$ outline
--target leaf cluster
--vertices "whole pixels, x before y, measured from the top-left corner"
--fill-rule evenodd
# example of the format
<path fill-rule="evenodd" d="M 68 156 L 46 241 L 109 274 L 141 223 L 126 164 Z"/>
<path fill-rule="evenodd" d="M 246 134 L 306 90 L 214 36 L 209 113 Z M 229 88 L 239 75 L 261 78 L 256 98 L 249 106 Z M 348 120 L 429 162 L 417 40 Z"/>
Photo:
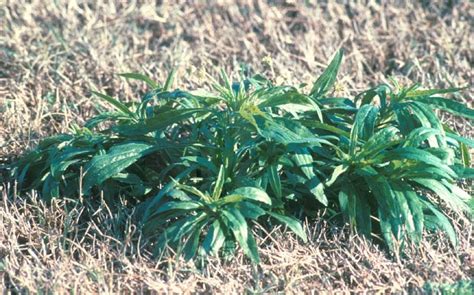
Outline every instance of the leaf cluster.
<path fill-rule="evenodd" d="M 207 76 L 212 91 L 170 90 L 174 77 L 174 71 L 162 85 L 143 75 L 132 73 L 121 74 L 125 78 L 143 81 L 151 88 L 138 102 L 124 103 L 106 94 L 93 93 L 114 107 L 114 112 L 105 112 L 89 120 L 82 128 L 74 127 L 70 133 L 44 139 L 36 149 L 25 155 L 16 163 L 13 175 L 23 190 L 38 189 L 45 200 L 60 197 L 96 199 L 100 196 L 113 205 L 120 195 L 126 198 L 130 206 L 134 206 L 143 232 L 153 240 L 157 254 L 170 246 L 189 260 L 199 254 L 217 254 L 231 251 L 239 246 L 253 262 L 259 262 L 257 245 L 252 229 L 256 223 L 269 227 L 282 223 L 304 240 L 306 236 L 300 223 L 303 218 L 313 216 L 320 208 L 329 208 L 330 219 L 336 217 L 348 223 L 353 230 L 368 237 L 380 237 L 391 250 L 407 242 L 419 243 L 425 229 L 440 229 L 446 231 L 454 246 L 457 242 L 455 232 L 442 206 L 458 214 L 472 216 L 472 197 L 457 185 L 460 179 L 473 178 L 474 172 L 470 165 L 469 149 L 474 146 L 473 140 L 460 136 L 439 120 L 435 110 L 442 110 L 474 120 L 474 110 L 443 96 L 460 88 L 420 90 L 419 85 L 403 88 L 394 81 L 394 85 L 382 84 L 361 93 L 353 98 L 335 97 L 330 94 L 344 53 L 340 50 L 307 94 L 298 87 L 275 85 L 263 76 L 241 77 L 240 82 L 232 82 L 224 71 L 219 80 Z"/>

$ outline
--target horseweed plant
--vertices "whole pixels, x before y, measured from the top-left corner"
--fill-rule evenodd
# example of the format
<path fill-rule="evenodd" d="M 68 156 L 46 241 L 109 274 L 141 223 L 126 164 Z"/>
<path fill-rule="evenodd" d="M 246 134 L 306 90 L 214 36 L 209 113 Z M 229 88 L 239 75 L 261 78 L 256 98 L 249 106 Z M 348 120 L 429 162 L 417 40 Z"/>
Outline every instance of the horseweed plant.
<path fill-rule="evenodd" d="M 94 93 L 115 107 L 115 111 L 103 113 L 89 120 L 83 128 L 75 127 L 72 133 L 44 139 L 36 149 L 24 156 L 15 165 L 13 173 L 22 190 L 38 189 L 45 200 L 60 197 L 81 197 L 93 201 L 100 193 L 108 204 L 117 204 L 118 196 L 125 197 L 130 205 L 136 207 L 142 230 L 153 241 L 158 254 L 169 245 L 190 260 L 197 253 L 218 254 L 226 248 L 234 249 L 237 244 L 252 261 L 259 262 L 256 240 L 251 231 L 255 222 L 267 227 L 277 223 L 285 225 L 302 239 L 307 239 L 299 220 L 312 215 L 320 208 L 329 207 L 330 217 L 340 217 L 361 235 L 381 237 L 390 249 L 408 242 L 418 243 L 425 229 L 443 229 L 453 244 L 457 243 L 455 231 L 441 207 L 469 217 L 472 213 L 472 197 L 456 184 L 461 178 L 473 178 L 474 172 L 470 165 L 469 148 L 474 146 L 474 141 L 458 135 L 440 121 L 432 109 L 439 109 L 473 120 L 474 111 L 455 101 L 441 97 L 441 94 L 456 92 L 458 88 L 447 89 L 419 90 L 418 85 L 402 88 L 383 84 L 363 92 L 352 99 L 330 96 L 343 53 L 339 51 L 308 94 L 292 86 L 273 86 L 272 82 L 259 75 L 234 83 L 222 71 L 221 83 L 208 76 L 214 92 L 171 90 L 173 72 L 163 86 L 142 75 L 130 73 L 121 76 L 146 82 L 151 89 L 138 103 L 125 104 L 104 94 Z"/>

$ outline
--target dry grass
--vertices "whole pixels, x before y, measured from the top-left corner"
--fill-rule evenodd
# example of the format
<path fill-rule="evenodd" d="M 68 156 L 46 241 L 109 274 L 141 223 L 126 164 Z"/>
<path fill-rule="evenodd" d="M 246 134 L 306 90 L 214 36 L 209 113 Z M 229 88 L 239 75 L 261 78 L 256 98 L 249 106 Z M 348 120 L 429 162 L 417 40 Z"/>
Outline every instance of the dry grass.
<path fill-rule="evenodd" d="M 278 82 L 309 83 L 318 75 L 336 49 L 342 46 L 347 51 L 339 81 L 340 95 L 350 94 L 385 80 L 388 75 L 394 75 L 404 84 L 419 82 L 428 87 L 446 87 L 452 85 L 472 85 L 473 79 L 474 6 L 468 1 L 457 1 L 452 7 L 447 4 L 425 5 L 386 1 L 381 5 L 371 1 L 366 4 L 338 4 L 333 2 L 307 6 L 300 1 L 235 1 L 219 1 L 209 6 L 197 1 L 177 4 L 164 4 L 157 8 L 153 2 L 76 1 L 8 0 L 0 8 L 1 31 L 0 54 L 0 163 L 7 162 L 45 136 L 66 131 L 72 122 L 82 123 L 98 109 L 105 107 L 89 93 L 94 88 L 131 101 L 146 89 L 141 85 L 127 82 L 114 75 L 121 72 L 135 71 L 149 74 L 160 81 L 172 67 L 177 67 L 179 76 L 176 87 L 194 87 L 201 84 L 196 71 L 201 68 L 214 73 L 219 66 L 235 73 L 242 63 L 251 65 L 254 72 L 264 72 Z M 267 235 L 261 232 L 262 264 L 256 269 L 239 256 L 225 262 L 212 261 L 201 267 L 175 260 L 172 254 L 159 260 L 150 259 L 145 242 L 139 243 L 139 234 L 124 212 L 119 217 L 109 213 L 104 206 L 91 221 L 84 218 L 86 208 L 67 206 L 63 200 L 46 207 L 33 196 L 19 196 L 3 185 L 0 212 L 0 289 L 67 292 L 73 290 L 84 293 L 152 290 L 177 292 L 206 291 L 284 291 L 293 292 L 315 290 L 344 291 L 354 290 L 397 291 L 420 288 L 426 281 L 451 282 L 474 277 L 472 225 L 465 226 L 461 232 L 461 248 L 456 252 L 450 248 L 443 237 L 427 237 L 420 249 L 403 258 L 391 258 L 376 247 L 320 220 L 306 226 L 312 241 L 304 246 L 280 231 Z M 445 116 L 445 120 L 466 136 L 474 137 L 472 123 Z M 473 107 L 472 88 L 455 97 Z M 272 56 L 272 67 L 261 63 L 265 56 Z"/>
<path fill-rule="evenodd" d="M 225 261 L 212 260 L 205 262 L 198 259 L 194 265 L 175 258 L 172 252 L 159 259 L 152 259 L 146 244 L 136 230 L 127 213 L 112 214 L 105 205 L 93 212 L 82 206 L 67 206 L 68 201 L 56 201 L 50 206 L 43 205 L 34 195 L 30 198 L 8 198 L 5 191 L 0 209 L 0 235 L 3 239 L 0 245 L 1 269 L 4 275 L 0 282 L 6 288 L 19 290 L 92 293 L 101 292 L 140 292 L 150 291 L 187 293 L 196 292 L 215 292 L 227 294 L 234 292 L 269 292 L 286 291 L 292 293 L 315 290 L 346 292 L 381 291 L 386 292 L 421 291 L 426 281 L 445 282 L 451 283 L 472 278 L 472 264 L 474 253 L 469 251 L 472 235 L 472 227 L 467 227 L 461 236 L 461 250 L 455 253 L 444 237 L 426 236 L 419 249 L 410 251 L 407 257 L 390 257 L 373 244 L 349 234 L 343 229 L 339 229 L 319 218 L 305 226 L 310 241 L 303 245 L 291 234 L 278 229 L 270 233 L 258 227 L 262 262 L 258 267 L 250 265 L 241 253 Z M 92 220 L 83 216 L 93 214 Z"/>

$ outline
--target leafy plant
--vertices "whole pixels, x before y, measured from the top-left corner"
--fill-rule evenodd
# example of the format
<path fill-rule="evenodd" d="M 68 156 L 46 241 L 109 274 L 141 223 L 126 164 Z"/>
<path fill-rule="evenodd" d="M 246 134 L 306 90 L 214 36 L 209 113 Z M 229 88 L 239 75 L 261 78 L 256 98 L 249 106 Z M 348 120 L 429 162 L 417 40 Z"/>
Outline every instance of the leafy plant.
<path fill-rule="evenodd" d="M 469 148 L 474 146 L 473 140 L 459 136 L 440 121 L 433 109 L 439 109 L 470 119 L 474 119 L 474 110 L 438 95 L 459 91 L 459 88 L 427 90 L 420 90 L 418 85 L 406 88 L 395 85 L 381 84 L 358 95 L 353 99 L 330 96 L 343 55 L 340 50 L 307 94 L 295 87 L 275 85 L 260 75 L 241 78 L 240 82 L 232 82 L 225 72 L 221 73 L 221 82 L 207 75 L 212 91 L 198 90 L 192 91 L 172 90 L 174 71 L 162 86 L 141 74 L 127 73 L 120 76 L 145 82 L 151 89 L 140 101 L 126 104 L 107 95 L 92 92 L 113 106 L 116 111 L 103 113 L 89 120 L 83 128 L 75 127 L 70 134 L 47 138 L 15 164 L 14 176 L 23 190 L 40 190 L 45 201 L 57 197 L 80 197 L 93 202 L 100 194 L 108 202 L 117 206 L 119 196 L 126 197 L 130 206 L 135 206 L 143 232 L 154 241 L 157 254 L 169 246 L 190 259 L 198 253 L 218 254 L 224 246 L 232 250 L 237 245 L 255 262 L 259 261 L 256 241 L 251 229 L 254 222 L 269 227 L 275 222 L 285 225 L 305 241 L 306 237 L 298 218 L 312 217 L 318 209 L 329 207 L 333 217 L 342 216 L 355 231 L 368 237 L 379 236 L 392 250 L 408 241 L 419 242 L 425 229 L 443 229 L 455 246 L 456 234 L 443 208 L 468 216 L 472 215 L 472 197 L 456 184 L 462 178 L 473 178 L 473 170 L 470 166 Z"/>
<path fill-rule="evenodd" d="M 193 187 L 173 182 L 156 196 L 147 207 L 144 216 L 144 233 L 148 236 L 165 226 L 165 231 L 159 231 L 160 238 L 155 251 L 161 251 L 167 244 L 175 248 L 179 248 L 184 238 L 185 242 L 182 246 L 185 258 L 190 259 L 195 256 L 201 237 L 205 236 L 202 243 L 204 251 L 209 254 L 218 252 L 227 240 L 235 240 L 249 257 L 255 262 L 259 261 L 256 241 L 251 233 L 247 224 L 248 220 L 258 220 L 261 216 L 268 215 L 286 224 L 305 241 L 306 236 L 298 220 L 269 211 L 272 204 L 271 199 L 265 191 L 256 187 L 241 187 L 232 191 L 228 195 L 221 197 L 223 187 L 225 179 L 223 166 L 222 165 L 212 193 L 204 193 Z"/>

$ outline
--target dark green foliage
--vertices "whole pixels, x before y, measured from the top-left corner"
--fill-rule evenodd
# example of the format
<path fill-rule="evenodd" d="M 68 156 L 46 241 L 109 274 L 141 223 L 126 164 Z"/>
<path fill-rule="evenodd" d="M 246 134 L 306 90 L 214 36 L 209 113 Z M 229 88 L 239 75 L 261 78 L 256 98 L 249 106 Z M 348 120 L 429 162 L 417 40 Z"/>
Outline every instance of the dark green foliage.
<path fill-rule="evenodd" d="M 46 200 L 56 197 L 82 197 L 90 201 L 102 194 L 106 201 L 113 203 L 123 195 L 136 210 L 143 232 L 155 241 L 156 252 L 161 252 L 168 246 L 179 251 L 189 260 L 197 254 L 218 254 L 224 247 L 232 249 L 237 245 L 255 262 L 259 262 L 257 246 L 252 230 L 254 223 L 270 226 L 276 223 L 285 225 L 305 241 L 306 237 L 298 218 L 313 216 L 319 208 L 330 207 L 334 217 L 342 217 L 355 231 L 368 237 L 379 236 L 393 250 L 407 241 L 418 243 L 425 229 L 443 229 L 456 246 L 456 234 L 439 201 L 453 212 L 470 216 L 472 212 L 472 197 L 456 185 L 460 178 L 473 178 L 468 149 L 474 145 L 472 139 L 463 138 L 441 123 L 433 109 L 440 109 L 473 120 L 473 110 L 457 102 L 436 95 L 458 91 L 457 88 L 442 90 L 419 90 L 417 85 L 396 91 L 389 85 L 379 85 L 350 99 L 330 97 L 343 52 L 338 52 L 326 71 L 316 81 L 308 95 L 291 86 L 275 86 L 260 75 L 232 84 L 226 74 L 222 73 L 223 85 L 209 76 L 210 82 L 215 92 L 171 90 L 173 72 L 163 86 L 140 74 L 128 73 L 121 76 L 142 81 L 152 88 L 137 104 L 125 104 L 107 95 L 94 93 L 112 105 L 117 111 L 98 115 L 89 121 L 84 128 L 75 128 L 71 134 L 47 138 L 15 164 L 14 175 L 23 190 L 38 189 Z"/>

